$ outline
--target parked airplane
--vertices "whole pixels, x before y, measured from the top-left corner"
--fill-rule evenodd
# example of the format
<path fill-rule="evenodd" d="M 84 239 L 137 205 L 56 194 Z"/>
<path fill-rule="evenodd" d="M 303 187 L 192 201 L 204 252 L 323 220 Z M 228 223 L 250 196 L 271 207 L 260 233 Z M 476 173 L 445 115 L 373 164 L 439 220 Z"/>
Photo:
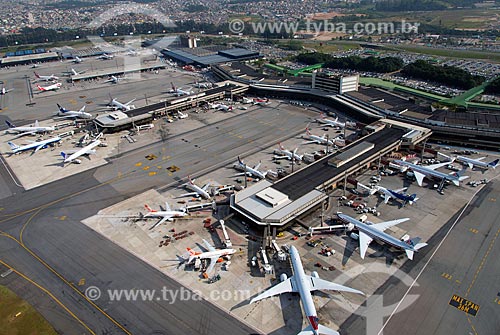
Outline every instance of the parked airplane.
<path fill-rule="evenodd" d="M 136 98 L 135 98 L 126 103 L 121 103 L 115 99 L 113 98 L 108 105 L 114 109 L 115 110 L 129 111 L 130 110 L 135 109 L 135 106 L 130 104 L 136 100 Z"/>
<path fill-rule="evenodd" d="M 411 205 L 418 200 L 416 194 L 412 194 L 410 195 L 406 193 L 404 193 L 407 189 L 407 187 L 395 190 L 388 189 L 384 187 L 380 186 L 375 186 L 374 189 L 375 191 L 384 196 L 384 202 L 386 205 L 391 198 L 395 198 L 400 200 L 403 202 L 403 206 L 407 204 L 408 203 Z"/>
<path fill-rule="evenodd" d="M 40 91 L 44 92 L 45 91 L 50 91 L 57 90 L 63 85 L 60 83 L 55 83 L 55 84 L 43 87 L 39 86 L 41 85 L 36 85 L 39 90 Z"/>
<path fill-rule="evenodd" d="M 75 118 L 86 119 L 90 119 L 92 118 L 92 114 L 85 112 L 86 105 L 85 105 L 78 111 L 74 111 L 68 110 L 57 104 L 57 105 L 59 109 L 58 116 L 61 116 L 67 118 Z"/>
<path fill-rule="evenodd" d="M 96 56 L 96 59 L 109 60 L 114 58 L 114 55 L 105 53 L 101 55 L 100 54 L 97 58 Z"/>
<path fill-rule="evenodd" d="M 104 82 L 106 83 L 119 84 L 117 83 L 121 80 L 123 80 L 123 78 L 113 76 L 109 77 L 109 79 Z"/>
<path fill-rule="evenodd" d="M 187 113 L 183 113 L 180 111 L 178 111 L 177 114 L 178 119 L 184 119 L 188 117 L 188 114 Z"/>
<path fill-rule="evenodd" d="M 274 150 L 274 154 L 276 154 L 272 157 L 275 159 L 286 159 L 291 160 L 300 161 L 303 159 L 303 155 L 301 155 L 297 154 L 297 152 L 298 148 L 297 148 L 292 152 L 284 148 L 282 144 L 280 142 L 279 144 L 279 148 Z"/>
<path fill-rule="evenodd" d="M 166 221 L 173 221 L 175 217 L 176 218 L 181 217 L 188 215 L 185 211 L 179 211 L 171 210 L 171 209 L 167 202 L 165 204 L 165 210 L 159 210 L 161 211 L 153 210 L 147 203 L 144 207 L 148 210 L 148 213 L 143 216 L 143 218 L 162 218 L 158 222 L 153 225 L 150 229 L 151 230 L 155 228 Z"/>
<path fill-rule="evenodd" d="M 305 138 L 310 140 L 302 143 L 303 144 L 315 143 L 320 144 L 327 144 L 327 142 L 329 146 L 333 146 L 335 143 L 333 140 L 329 139 L 327 141 L 326 135 L 321 136 L 314 135 L 310 133 L 309 128 L 306 128 L 306 133 Z"/>
<path fill-rule="evenodd" d="M 250 98 L 243 97 L 242 102 L 244 104 L 253 104 L 254 100 Z"/>
<path fill-rule="evenodd" d="M 209 103 L 209 107 L 212 109 L 214 109 L 224 111 L 231 111 L 233 110 L 233 106 L 229 106 L 224 104 L 213 104 Z"/>
<path fill-rule="evenodd" d="M 320 118 L 316 119 L 317 122 L 322 124 L 325 126 L 334 127 L 342 129 L 346 127 L 346 124 L 347 123 L 338 121 L 338 117 L 334 118 L 336 119 L 334 120 L 327 119 L 323 113 L 320 113 Z"/>
<path fill-rule="evenodd" d="M 470 158 L 462 156 L 458 156 L 454 158 L 460 162 L 467 166 L 472 170 L 474 166 L 485 169 L 489 169 L 490 167 L 494 169 L 499 165 L 500 159 L 497 159 L 493 161 L 488 163 L 483 161 L 486 157 L 482 157 L 475 159 Z M 440 153 L 438 153 L 439 156 L 443 156 L 447 159 L 452 160 L 452 158 L 444 154 Z"/>
<path fill-rule="evenodd" d="M 208 192 L 208 188 L 210 187 L 210 183 L 205 184 L 203 187 L 200 187 L 194 183 L 194 180 L 191 180 L 190 176 L 188 176 L 188 182 L 182 185 L 184 186 L 188 189 L 194 192 L 192 192 L 187 193 L 179 195 L 182 196 L 188 196 L 201 197 L 205 199 L 210 199 L 211 197 L 209 193 Z"/>
<path fill-rule="evenodd" d="M 414 253 L 428 244 L 426 243 L 418 243 L 421 239 L 417 237 L 407 241 L 400 240 L 384 232 L 388 228 L 409 220 L 409 218 L 406 218 L 373 224 L 364 223 L 347 215 L 341 213 L 337 213 L 338 217 L 342 220 L 354 226 L 359 232 L 359 239 L 360 255 L 362 259 L 364 259 L 368 246 L 374 239 L 379 240 L 392 246 L 403 249 L 406 252 L 408 259 L 413 260 Z"/>
<path fill-rule="evenodd" d="M 265 98 L 266 99 L 256 98 L 254 99 L 253 100 L 253 104 L 256 105 L 264 106 L 270 104 L 270 103 L 269 99 Z"/>
<path fill-rule="evenodd" d="M 86 72 L 86 70 L 79 71 L 79 72 L 72 68 L 71 69 L 70 75 L 75 76 L 82 74 Z"/>
<path fill-rule="evenodd" d="M 340 291 L 360 294 L 364 296 L 364 293 L 355 289 L 321 279 L 316 271 L 312 271 L 311 275 L 306 275 L 298 252 L 295 246 L 290 246 L 290 255 L 293 273 L 293 276 L 288 279 L 285 273 L 280 276 L 281 282 L 262 293 L 249 302 L 252 303 L 269 297 L 286 293 L 299 293 L 303 308 L 310 325 L 298 334 L 301 335 L 312 334 L 317 335 L 322 334 L 335 335 L 339 335 L 338 332 L 319 324 L 319 321 L 311 292 L 322 290 Z"/>
<path fill-rule="evenodd" d="M 40 75 L 36 72 L 34 72 L 36 78 L 40 80 L 47 81 L 55 81 L 59 80 L 59 77 L 58 77 L 53 74 L 49 76 L 44 75 Z"/>
<path fill-rule="evenodd" d="M 65 162 L 66 163 L 75 163 L 80 164 L 81 160 L 77 159 L 81 156 L 95 154 L 96 152 L 95 148 L 101 144 L 101 140 L 96 140 L 79 150 L 69 155 L 65 152 L 61 152 L 61 156 L 63 157 L 63 166 Z"/>
<path fill-rule="evenodd" d="M 210 243 L 203 239 L 205 245 L 208 250 L 207 252 L 196 252 L 190 248 L 187 248 L 190 255 L 187 264 L 190 264 L 193 260 L 198 259 L 210 259 L 210 264 L 205 273 L 210 273 L 213 269 L 216 263 L 219 263 L 223 261 L 223 257 L 227 257 L 235 253 L 237 251 L 234 249 L 224 249 L 218 250 L 213 247 Z"/>
<path fill-rule="evenodd" d="M 208 83 L 202 83 L 196 82 L 195 85 L 195 87 L 203 89 L 209 89 L 213 87 L 213 84 L 206 82 Z"/>
<path fill-rule="evenodd" d="M 192 91 L 188 91 L 180 89 L 181 88 L 176 88 L 172 81 L 171 83 L 171 85 L 172 89 L 168 92 L 175 94 L 177 96 L 189 95 L 193 93 Z"/>
<path fill-rule="evenodd" d="M 12 123 L 6 120 L 5 122 L 9 128 L 4 132 L 7 133 L 12 133 L 24 135 L 32 135 L 38 133 L 45 133 L 54 131 L 56 129 L 52 126 L 40 126 L 38 120 L 36 120 L 33 126 L 23 126 L 17 127 Z"/>
<path fill-rule="evenodd" d="M 253 168 L 247 165 L 241 160 L 239 156 L 238 157 L 238 161 L 239 162 L 235 163 L 235 168 L 236 168 L 245 172 L 234 175 L 236 176 L 244 175 L 248 175 L 261 179 L 265 179 L 266 175 L 267 175 L 268 171 L 264 172 L 259 171 L 259 168 L 261 164 L 261 162 L 260 162 L 255 166 Z"/>
<path fill-rule="evenodd" d="M 411 169 L 413 172 L 419 186 L 422 186 L 424 177 L 435 177 L 441 179 L 444 184 L 445 179 L 452 182 L 458 187 L 460 182 L 468 178 L 468 176 L 462 176 L 464 169 L 459 172 L 452 172 L 451 174 L 447 174 L 436 170 L 438 168 L 451 164 L 455 159 L 451 160 L 453 161 L 436 164 L 426 166 L 422 166 L 414 164 L 401 160 L 395 160 L 394 163 Z M 442 187 L 439 188 L 442 189 Z"/>
<path fill-rule="evenodd" d="M 7 89 L 4 87 L 3 86 L 0 92 L 0 95 L 4 95 L 8 93 L 9 93 L 9 92 L 14 90 L 14 88 L 8 89 Z"/>
<path fill-rule="evenodd" d="M 78 57 L 79 56 L 75 56 L 71 61 L 71 62 L 76 63 L 82 63 L 83 61 L 84 60 Z"/>
<path fill-rule="evenodd" d="M 39 141 L 30 141 L 31 143 L 26 145 L 20 146 L 17 145 L 12 142 L 7 142 L 10 147 L 11 147 L 13 155 L 14 154 L 30 150 L 33 150 L 32 154 L 36 153 L 37 151 L 62 140 L 61 139 L 60 137 L 54 137 L 45 140 Z"/>

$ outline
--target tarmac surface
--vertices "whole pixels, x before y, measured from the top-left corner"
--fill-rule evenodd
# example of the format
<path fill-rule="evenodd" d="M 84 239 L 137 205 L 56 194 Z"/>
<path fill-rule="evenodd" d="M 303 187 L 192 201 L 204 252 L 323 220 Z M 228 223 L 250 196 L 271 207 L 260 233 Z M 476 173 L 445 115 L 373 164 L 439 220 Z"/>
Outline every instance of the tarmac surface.
<path fill-rule="evenodd" d="M 239 154 L 244 155 L 268 146 L 279 138 L 287 138 L 303 130 L 307 121 L 302 111 L 289 112 L 271 107 L 253 110 L 172 138 L 165 143 L 156 143 L 125 154 L 119 154 L 106 165 L 25 192 L 15 184 L 5 168 L 1 169 L 1 183 L 7 184 L 9 192 L 1 192 L 8 197 L 2 199 L 0 215 L 0 239 L 6 242 L 0 245 L 0 260 L 3 267 L 9 266 L 19 272 L 0 279 L 0 283 L 6 285 L 34 305 L 59 332 L 69 334 L 77 332 L 118 334 L 123 333 L 146 334 L 178 333 L 189 334 L 219 334 L 223 332 L 234 334 L 257 333 L 208 302 L 189 301 L 173 305 L 163 302 L 100 302 L 93 304 L 82 295 L 89 282 L 104 290 L 109 287 L 160 289 L 164 286 L 170 289 L 179 289 L 180 285 L 86 227 L 79 222 L 101 209 L 148 189 L 177 183 L 188 174 L 202 173 L 233 160 Z M 170 175 L 165 166 L 179 166 L 179 171 Z M 162 166 L 144 157 L 154 153 Z M 21 273 L 26 279 L 20 278 Z"/>
<path fill-rule="evenodd" d="M 408 261 L 401 268 L 405 276 L 412 279 L 403 281 L 392 277 L 377 290 L 377 295 L 384 297 L 378 300 L 369 300 L 368 307 L 377 307 L 378 312 L 367 314 L 360 309 L 341 326 L 340 331 L 347 334 L 472 334 L 497 334 L 500 330 L 500 308 L 498 280 L 500 273 L 500 248 L 497 240 L 500 233 L 500 225 L 497 201 L 500 195 L 500 181 L 493 180 L 479 192 L 471 202 L 454 216 L 428 241 L 430 248 L 421 249 L 422 259 L 417 263 Z"/>

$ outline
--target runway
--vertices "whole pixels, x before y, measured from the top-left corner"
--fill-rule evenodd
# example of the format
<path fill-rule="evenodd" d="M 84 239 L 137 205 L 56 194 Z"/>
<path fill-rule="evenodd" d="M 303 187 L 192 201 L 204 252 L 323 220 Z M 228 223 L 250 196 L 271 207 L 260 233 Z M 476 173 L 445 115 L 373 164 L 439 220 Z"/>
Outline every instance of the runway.
<path fill-rule="evenodd" d="M 173 304 L 161 301 L 112 302 L 104 295 L 93 304 L 81 294 L 89 286 L 97 286 L 103 291 L 118 289 L 178 290 L 181 285 L 82 225 L 80 221 L 94 214 L 99 210 L 150 188 L 161 188 L 176 183 L 189 174 L 200 174 L 233 161 L 237 155 L 259 150 L 275 143 L 277 139 L 289 137 L 305 128 L 306 118 L 303 112 L 292 112 L 271 108 L 263 108 L 236 116 L 173 138 L 164 143 L 156 143 L 130 153 L 117 156 L 107 165 L 25 192 L 18 193 L 2 200 L 3 210 L 0 214 L 1 245 L 0 260 L 40 285 L 46 292 L 14 274 L 0 280 L 0 284 L 6 285 L 37 308 L 61 334 L 87 333 L 104 334 L 248 334 L 257 332 L 206 301 L 184 301 Z M 181 169 L 173 175 L 165 168 L 173 164 Z M 0 168 L 2 178 L 9 180 L 7 170 Z M 144 157 L 153 153 L 158 157 L 152 161 Z M 48 292 L 61 303 L 48 298 Z"/>
<path fill-rule="evenodd" d="M 498 334 L 500 330 L 500 289 L 498 285 L 500 274 L 500 243 L 498 238 L 500 233 L 500 215 L 497 202 L 500 198 L 500 182 L 495 180 L 482 190 L 465 210 L 462 216 L 456 215 L 428 242 L 434 248 L 424 249 L 425 257 L 417 265 L 407 261 L 402 268 L 412 279 L 419 278 L 410 289 L 408 282 L 391 279 L 382 286 L 377 293 L 383 296 L 383 303 L 386 307 L 380 310 L 378 321 L 376 315 L 362 317 L 351 316 L 341 327 L 341 331 L 348 334 L 405 334 L 409 335 L 432 334 Z M 440 246 L 440 243 L 455 222 L 457 223 Z"/>

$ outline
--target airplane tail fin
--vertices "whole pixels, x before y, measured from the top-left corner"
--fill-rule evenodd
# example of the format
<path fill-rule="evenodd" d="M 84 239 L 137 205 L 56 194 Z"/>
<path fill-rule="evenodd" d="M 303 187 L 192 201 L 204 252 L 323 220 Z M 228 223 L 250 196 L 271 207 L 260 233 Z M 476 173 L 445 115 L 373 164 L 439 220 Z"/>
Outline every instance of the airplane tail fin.
<path fill-rule="evenodd" d="M 306 134 L 309 135 L 310 135 L 310 132 L 308 126 L 306 129 Z"/>
<path fill-rule="evenodd" d="M 15 125 L 9 121 L 7 119 L 5 122 L 9 128 L 15 128 Z"/>
<path fill-rule="evenodd" d="M 42 91 L 44 90 L 41 86 L 37 84 L 38 85 L 36 85 L 39 90 Z"/>
<path fill-rule="evenodd" d="M 312 327 L 311 325 L 307 326 L 304 330 L 298 333 L 297 335 L 307 335 L 316 334 L 335 335 L 340 335 L 338 332 L 320 324 L 318 324 L 318 329 L 315 331 Z"/>
<path fill-rule="evenodd" d="M 428 245 L 427 243 L 417 243 L 414 248 L 414 249 L 418 251 L 420 249 Z"/>
<path fill-rule="evenodd" d="M 64 160 L 66 160 L 67 156 L 68 157 L 66 153 L 62 152 L 60 153 Z"/>
<path fill-rule="evenodd" d="M 496 168 L 500 161 L 500 159 L 497 159 L 493 161 L 489 163 L 488 162 L 488 166 L 493 168 L 494 169 Z"/>
<path fill-rule="evenodd" d="M 36 78 L 40 78 L 39 74 L 36 72 L 34 72 Z"/>
<path fill-rule="evenodd" d="M 409 260 L 413 260 L 414 255 L 414 251 L 409 249 L 406 249 L 405 251 Z"/>
<path fill-rule="evenodd" d="M 416 194 L 412 194 L 411 196 L 410 194 L 409 201 L 407 201 L 411 204 L 412 204 L 418 200 L 417 196 Z"/>
<path fill-rule="evenodd" d="M 285 149 L 280 141 L 278 144 L 280 150 L 284 150 Z"/>
<path fill-rule="evenodd" d="M 12 142 L 9 141 L 8 144 L 11 148 L 13 150 L 15 150 L 19 148 L 19 146 L 18 146 Z"/>
<path fill-rule="evenodd" d="M 238 157 L 238 161 L 241 165 L 245 165 L 244 164 L 240 157 L 238 155 L 237 159 Z"/>
<path fill-rule="evenodd" d="M 147 204 L 145 204 L 144 207 L 150 212 L 155 212 L 157 211 L 153 209 Z"/>
<path fill-rule="evenodd" d="M 58 107 L 60 112 L 62 113 L 66 113 L 68 111 L 66 109 L 61 106 L 62 105 L 57 104 Z"/>

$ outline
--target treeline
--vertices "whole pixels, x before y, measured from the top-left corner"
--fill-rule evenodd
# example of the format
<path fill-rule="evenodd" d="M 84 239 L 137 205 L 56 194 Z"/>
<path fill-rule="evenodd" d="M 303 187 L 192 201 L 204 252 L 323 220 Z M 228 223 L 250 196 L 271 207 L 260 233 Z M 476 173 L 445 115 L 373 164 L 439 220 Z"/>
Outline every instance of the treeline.
<path fill-rule="evenodd" d="M 500 94 L 500 77 L 499 77 L 488 84 L 485 89 L 485 93 L 492 94 Z"/>
<path fill-rule="evenodd" d="M 88 36 L 97 36 L 102 34 L 103 30 L 107 33 L 103 37 L 116 35 L 121 36 L 127 35 L 131 32 L 138 34 L 184 33 L 189 30 L 192 31 L 204 31 L 208 34 L 216 34 L 220 31 L 230 30 L 226 26 L 222 27 L 207 23 L 199 23 L 191 21 L 175 22 L 176 27 L 166 27 L 159 22 L 152 21 L 139 24 L 108 25 L 94 29 L 83 28 L 77 29 L 65 29 L 59 30 L 40 28 L 23 28 L 20 34 L 6 35 L 0 36 L 0 47 L 11 47 L 15 45 L 22 45 L 70 41 L 75 40 L 78 35 L 80 40 Z"/>
<path fill-rule="evenodd" d="M 385 1 L 380 1 L 375 4 L 375 9 L 378 11 L 422 11 L 443 10 L 448 8 L 465 7 L 472 7 L 475 3 L 481 1 L 473 0 L 423 0 L 419 1 L 409 0 L 383 0 Z"/>
<path fill-rule="evenodd" d="M 401 72 L 403 75 L 417 79 L 439 83 L 452 87 L 456 87 L 462 89 L 469 89 L 478 85 L 484 81 L 484 77 L 472 75 L 467 71 L 454 66 L 439 66 L 433 65 L 423 60 L 418 60 L 413 63 L 406 65 Z"/>
<path fill-rule="evenodd" d="M 385 73 L 397 71 L 403 67 L 404 63 L 401 58 L 393 57 L 385 57 L 381 58 L 372 56 L 365 58 L 357 56 L 352 56 L 337 58 L 333 57 L 330 55 L 322 53 L 303 53 L 296 56 L 296 61 L 309 65 L 324 63 L 324 67 L 338 69 L 348 69 L 352 70 Z"/>

